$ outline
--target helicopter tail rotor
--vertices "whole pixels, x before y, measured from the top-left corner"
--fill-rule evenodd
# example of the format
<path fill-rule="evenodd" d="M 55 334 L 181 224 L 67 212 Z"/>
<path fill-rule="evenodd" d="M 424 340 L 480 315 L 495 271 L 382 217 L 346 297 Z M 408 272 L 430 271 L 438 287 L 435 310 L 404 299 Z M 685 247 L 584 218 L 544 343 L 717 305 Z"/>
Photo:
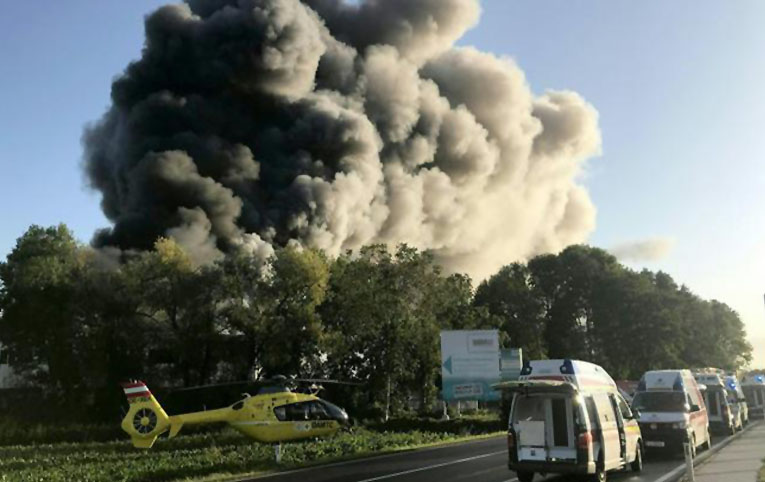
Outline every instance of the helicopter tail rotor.
<path fill-rule="evenodd" d="M 170 429 L 171 436 L 175 435 L 180 427 L 173 427 L 168 416 L 143 382 L 139 381 L 134 381 L 121 384 L 130 405 L 129 409 L 121 424 L 122 429 L 130 435 L 133 445 L 138 448 L 151 448 L 158 436 Z"/>

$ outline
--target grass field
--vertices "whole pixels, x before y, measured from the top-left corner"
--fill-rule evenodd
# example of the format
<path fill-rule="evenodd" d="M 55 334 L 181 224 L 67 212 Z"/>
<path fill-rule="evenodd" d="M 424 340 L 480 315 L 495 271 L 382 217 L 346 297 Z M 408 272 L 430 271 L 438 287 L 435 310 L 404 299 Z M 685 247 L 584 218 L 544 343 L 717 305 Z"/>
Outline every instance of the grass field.
<path fill-rule="evenodd" d="M 479 421 L 474 425 L 468 420 L 448 422 L 430 422 L 426 430 L 403 431 L 401 421 L 391 430 L 356 428 L 327 439 L 283 444 L 282 463 L 278 467 L 273 460 L 272 446 L 255 443 L 228 428 L 219 431 L 181 436 L 171 440 L 160 439 L 151 450 L 145 451 L 133 448 L 127 440 L 103 442 L 33 444 L 0 446 L 0 482 L 58 482 L 78 480 L 83 482 L 120 481 L 167 481 L 223 478 L 227 475 L 268 471 L 376 453 L 386 452 L 472 438 L 495 426 Z"/>

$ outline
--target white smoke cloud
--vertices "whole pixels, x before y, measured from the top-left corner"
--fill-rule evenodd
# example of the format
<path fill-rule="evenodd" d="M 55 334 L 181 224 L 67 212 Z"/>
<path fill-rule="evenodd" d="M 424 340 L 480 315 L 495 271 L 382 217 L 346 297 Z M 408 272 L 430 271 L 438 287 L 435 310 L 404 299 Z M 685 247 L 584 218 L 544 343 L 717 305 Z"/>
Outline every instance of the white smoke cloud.
<path fill-rule="evenodd" d="M 650 262 L 659 261 L 667 257 L 671 252 L 675 244 L 674 239 L 668 238 L 652 238 L 643 240 L 627 242 L 618 244 L 609 249 L 612 254 L 621 260 L 625 261 L 642 262 Z"/>

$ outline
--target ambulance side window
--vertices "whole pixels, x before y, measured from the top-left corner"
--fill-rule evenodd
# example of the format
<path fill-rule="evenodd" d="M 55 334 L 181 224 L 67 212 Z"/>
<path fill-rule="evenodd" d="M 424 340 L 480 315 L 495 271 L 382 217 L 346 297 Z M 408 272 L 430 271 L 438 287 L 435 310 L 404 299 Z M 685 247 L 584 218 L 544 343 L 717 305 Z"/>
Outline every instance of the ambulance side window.
<path fill-rule="evenodd" d="M 624 420 L 629 420 L 634 418 L 631 410 L 628 405 L 625 401 L 621 396 L 617 396 L 618 406 Z"/>
<path fill-rule="evenodd" d="M 599 420 L 602 422 L 600 428 L 603 428 L 603 424 L 607 422 L 606 428 L 610 428 L 610 423 L 616 423 L 616 415 L 612 403 L 607 394 L 598 394 L 593 397 L 598 410 Z"/>
<path fill-rule="evenodd" d="M 704 406 L 704 404 L 701 400 L 699 396 L 699 391 L 696 389 L 691 389 L 687 392 L 689 400 L 688 401 L 690 406 L 696 405 L 700 408 Z"/>
<path fill-rule="evenodd" d="M 590 426 L 590 430 L 597 430 L 600 428 L 600 424 L 598 422 L 598 417 L 596 407 L 593 399 L 591 396 L 585 398 L 585 403 L 588 415 Z"/>

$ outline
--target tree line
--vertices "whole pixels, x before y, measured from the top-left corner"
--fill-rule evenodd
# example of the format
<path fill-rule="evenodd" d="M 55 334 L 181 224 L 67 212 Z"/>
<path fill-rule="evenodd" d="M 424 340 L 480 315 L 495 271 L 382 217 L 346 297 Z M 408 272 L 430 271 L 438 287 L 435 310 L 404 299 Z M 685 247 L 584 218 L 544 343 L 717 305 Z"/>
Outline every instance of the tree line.
<path fill-rule="evenodd" d="M 279 374 L 350 379 L 364 383 L 362 389 L 340 389 L 337 395 L 347 407 L 369 416 L 381 416 L 414 406 L 428 407 L 437 398 L 440 372 L 439 331 L 446 329 L 499 328 L 505 346 L 523 347 L 525 358 L 580 358 L 601 364 L 616 378 L 637 378 L 644 370 L 665 367 L 713 366 L 735 370 L 751 360 L 751 351 L 739 316 L 725 304 L 701 299 L 663 273 L 631 271 L 602 249 L 575 245 L 556 255 L 540 255 L 525 263 L 510 264 L 474 288 L 468 275 L 443 273 L 431 254 L 403 245 L 392 251 L 377 244 L 332 259 L 312 249 L 282 248 L 266 262 L 245 254 L 231 254 L 211 265 L 195 266 L 180 245 L 170 239 L 159 239 L 151 251 L 123 253 L 118 263 L 76 240 L 65 225 L 53 227 L 31 226 L 0 266 L 0 343 L 4 345 L 22 382 L 39 388 L 62 407 L 69 401 L 107 418 L 113 414 L 107 406 L 120 391 L 107 389 L 128 378 L 140 378 L 159 387 L 186 387 Z"/>

